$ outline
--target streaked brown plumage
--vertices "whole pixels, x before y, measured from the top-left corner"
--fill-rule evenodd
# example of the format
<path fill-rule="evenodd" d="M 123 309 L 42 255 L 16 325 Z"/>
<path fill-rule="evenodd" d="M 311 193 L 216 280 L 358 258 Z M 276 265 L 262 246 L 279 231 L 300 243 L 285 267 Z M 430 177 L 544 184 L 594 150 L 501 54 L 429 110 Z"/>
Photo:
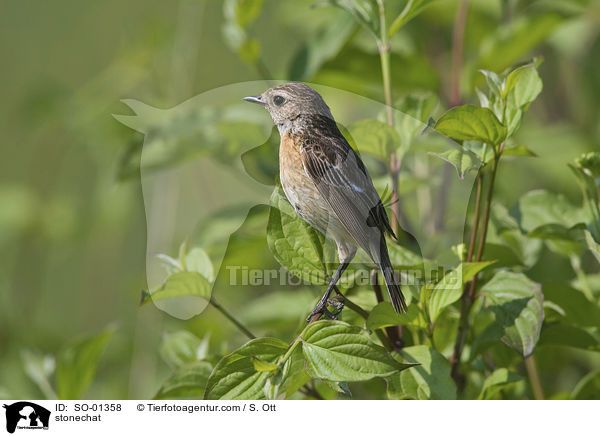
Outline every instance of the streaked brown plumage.
<path fill-rule="evenodd" d="M 360 247 L 379 265 L 385 280 L 392 304 L 397 312 L 407 311 L 400 287 L 396 283 L 385 240 L 386 233 L 394 236 L 384 207 L 365 166 L 359 156 L 350 146 L 339 130 L 327 105 L 316 91 L 304 84 L 293 82 L 271 88 L 259 96 L 245 98 L 245 100 L 261 104 L 268 110 L 281 135 L 279 159 L 280 163 L 280 180 L 286 196 L 301 218 L 336 242 L 340 264 L 325 293 L 309 317 L 317 313 L 326 313 L 327 300 L 336 283 Z"/>

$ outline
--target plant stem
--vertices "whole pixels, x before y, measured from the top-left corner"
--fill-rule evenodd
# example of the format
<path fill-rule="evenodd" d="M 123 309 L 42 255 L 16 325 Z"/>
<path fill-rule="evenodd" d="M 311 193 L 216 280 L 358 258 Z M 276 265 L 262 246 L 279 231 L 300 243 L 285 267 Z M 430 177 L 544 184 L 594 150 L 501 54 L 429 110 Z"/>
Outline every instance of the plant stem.
<path fill-rule="evenodd" d="M 210 299 L 210 304 L 214 307 L 219 311 L 228 319 L 240 330 L 250 339 L 254 339 L 257 337 L 253 333 L 249 331 L 246 327 L 221 305 L 213 298 Z"/>
<path fill-rule="evenodd" d="M 386 109 L 387 121 L 390 126 L 394 125 L 392 102 L 391 73 L 390 64 L 390 40 L 388 34 L 385 18 L 385 12 L 382 0 L 378 0 L 380 25 L 381 31 L 377 42 L 380 59 Z M 400 167 L 401 163 L 397 157 L 395 152 L 391 152 L 389 170 L 392 188 L 391 204 L 392 212 L 391 226 L 394 232 L 398 233 L 400 227 L 399 218 L 401 214 L 400 209 L 400 204 L 398 192 L 398 187 Z"/>
<path fill-rule="evenodd" d="M 385 18 L 385 14 L 384 5 L 382 0 L 376 0 L 379 8 L 380 30 L 380 37 L 377 42 L 380 58 L 384 91 L 388 124 L 393 125 L 392 99 L 390 65 L 390 40 L 387 32 L 387 28 Z"/>
<path fill-rule="evenodd" d="M 474 215 L 474 219 L 472 228 L 470 238 L 467 256 L 467 263 L 472 261 L 478 230 L 480 214 L 480 209 L 482 194 L 483 177 L 483 173 L 481 171 L 477 177 L 476 197 L 475 204 Z"/>
<path fill-rule="evenodd" d="M 470 304 L 469 299 L 470 292 L 469 288 L 469 284 L 466 284 L 462 295 L 461 302 L 459 324 L 455 343 L 453 353 L 450 359 L 451 367 L 451 376 L 456 379 L 458 366 L 468 327 L 468 313 Z M 480 208 L 483 190 L 482 191 L 483 179 L 483 173 L 481 170 L 477 176 L 477 183 L 474 214 L 467 257 L 467 262 L 471 262 L 473 256 L 480 219 Z"/>
<path fill-rule="evenodd" d="M 453 353 L 450 359 L 451 367 L 451 375 L 457 381 L 459 380 L 458 369 L 468 330 L 468 319 L 470 311 L 475 300 L 475 293 L 478 275 L 475 275 L 467 285 L 466 285 L 461 302 L 461 309 L 459 323 Z M 496 175 L 501 154 L 503 147 L 501 143 L 499 151 L 495 153 L 492 165 L 489 185 L 487 189 L 487 192 L 482 221 L 482 228 L 475 262 L 481 261 L 485 247 L 489 222 Z M 482 175 L 478 175 L 478 179 L 476 203 L 476 214 L 473 225 L 467 260 L 471 262 L 475 243 L 479 216 L 480 203 L 482 198 L 481 179 Z"/>
<path fill-rule="evenodd" d="M 368 320 L 369 313 L 365 310 L 353 302 L 347 297 L 337 290 L 336 286 L 336 291 L 340 297 L 343 302 L 345 306 L 357 313 L 359 315 L 366 320 L 367 318 Z"/>
<path fill-rule="evenodd" d="M 495 180 L 497 171 L 500 154 L 496 154 L 493 161 L 491 171 L 490 181 L 488 189 L 484 212 L 482 225 L 483 225 L 477 254 L 476 261 L 477 262 L 481 261 L 485 247 L 486 238 L 489 225 L 489 221 L 491 209 L 491 205 L 494 191 Z M 475 275 L 474 279 L 477 277 Z"/>
<path fill-rule="evenodd" d="M 534 357 L 535 356 L 531 355 L 525 359 L 525 365 L 528 376 L 531 386 L 534 397 L 537 400 L 543 400 L 545 399 L 537 368 Z"/>

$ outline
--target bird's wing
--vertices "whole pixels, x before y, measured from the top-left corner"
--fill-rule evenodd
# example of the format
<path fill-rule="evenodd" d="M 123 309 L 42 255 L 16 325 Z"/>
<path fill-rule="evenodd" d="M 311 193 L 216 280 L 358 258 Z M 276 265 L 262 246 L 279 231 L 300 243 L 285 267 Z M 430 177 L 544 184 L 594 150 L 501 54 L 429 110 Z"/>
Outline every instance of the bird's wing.
<path fill-rule="evenodd" d="M 357 243 L 372 257 L 378 258 L 378 253 L 374 252 L 374 243 L 378 244 L 382 233 L 387 232 L 393 235 L 385 209 L 364 164 L 358 155 L 350 146 L 338 130 L 338 134 L 328 135 L 316 135 L 304 142 L 302 150 L 303 165 L 307 173 L 347 231 L 355 238 Z"/>

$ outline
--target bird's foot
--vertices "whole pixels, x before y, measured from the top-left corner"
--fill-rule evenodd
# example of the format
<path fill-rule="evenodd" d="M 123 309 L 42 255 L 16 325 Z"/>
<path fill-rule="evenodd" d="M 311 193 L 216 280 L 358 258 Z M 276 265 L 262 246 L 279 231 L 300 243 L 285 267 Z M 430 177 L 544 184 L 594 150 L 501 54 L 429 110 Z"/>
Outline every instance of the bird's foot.
<path fill-rule="evenodd" d="M 315 315 L 320 314 L 330 319 L 336 320 L 339 315 L 344 307 L 344 303 L 337 296 L 324 301 L 326 302 L 320 301 L 311 312 L 306 319 L 306 322 L 310 322 L 310 321 Z M 327 306 L 331 306 L 335 311 L 330 311 Z"/>

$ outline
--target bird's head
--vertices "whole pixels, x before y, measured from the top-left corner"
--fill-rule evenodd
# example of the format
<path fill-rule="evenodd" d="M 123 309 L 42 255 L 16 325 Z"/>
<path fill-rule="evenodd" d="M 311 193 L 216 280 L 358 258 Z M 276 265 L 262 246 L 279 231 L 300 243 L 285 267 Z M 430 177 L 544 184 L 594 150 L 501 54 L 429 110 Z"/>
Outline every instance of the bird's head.
<path fill-rule="evenodd" d="M 294 82 L 290 82 L 285 84 L 270 88 L 260 95 L 245 97 L 244 100 L 263 105 L 267 110 L 278 127 L 288 124 L 301 115 L 318 115 L 327 117 L 333 119 L 329 108 L 319 93 L 310 87 L 302 83 Z"/>

